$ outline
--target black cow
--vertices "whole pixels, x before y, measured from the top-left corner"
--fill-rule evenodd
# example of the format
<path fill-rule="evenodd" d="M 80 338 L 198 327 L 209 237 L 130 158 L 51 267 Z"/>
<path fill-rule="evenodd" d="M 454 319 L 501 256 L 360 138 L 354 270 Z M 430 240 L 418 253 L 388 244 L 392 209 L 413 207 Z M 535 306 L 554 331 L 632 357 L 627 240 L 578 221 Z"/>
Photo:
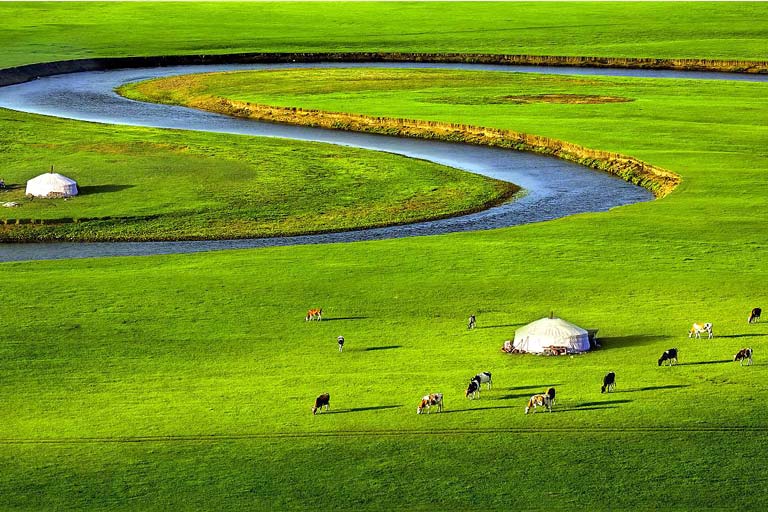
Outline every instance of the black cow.
<path fill-rule="evenodd" d="M 551 406 L 552 404 L 553 406 L 555 402 L 556 392 L 554 387 L 550 387 L 545 394 L 549 397 Z"/>
<path fill-rule="evenodd" d="M 329 393 L 324 393 L 316 398 L 314 406 L 312 407 L 312 411 L 313 415 L 316 415 L 317 410 L 325 406 L 326 412 L 329 408 L 329 403 L 330 397 Z"/>
<path fill-rule="evenodd" d="M 753 308 L 748 319 L 748 323 L 756 323 L 759 321 L 761 314 L 761 308 Z"/>
<path fill-rule="evenodd" d="M 752 364 L 753 360 L 752 359 L 752 348 L 742 348 L 734 357 L 734 361 L 739 361 L 742 366 L 746 360 L 748 366 Z"/>
<path fill-rule="evenodd" d="M 678 362 L 678 352 L 677 348 L 671 348 L 673 349 L 666 350 L 658 360 L 658 366 L 660 366 L 666 361 L 668 361 L 670 366 Z"/>
<path fill-rule="evenodd" d="M 605 375 L 603 380 L 603 384 L 601 388 L 601 393 L 610 392 L 615 388 L 615 376 L 616 378 L 615 372 L 610 372 Z"/>

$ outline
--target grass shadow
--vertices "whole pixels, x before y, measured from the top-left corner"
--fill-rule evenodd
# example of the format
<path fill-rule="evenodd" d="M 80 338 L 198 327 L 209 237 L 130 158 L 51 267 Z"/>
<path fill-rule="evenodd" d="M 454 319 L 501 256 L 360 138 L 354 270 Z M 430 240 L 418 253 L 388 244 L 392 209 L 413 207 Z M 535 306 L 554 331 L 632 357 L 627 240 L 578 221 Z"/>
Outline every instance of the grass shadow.
<path fill-rule="evenodd" d="M 322 413 L 323 414 L 340 414 L 360 412 L 381 410 L 402 408 L 404 405 L 385 405 L 381 406 L 375 406 L 355 408 L 334 410 L 329 410 Z"/>
<path fill-rule="evenodd" d="M 463 409 L 444 410 L 441 414 L 453 413 L 466 412 L 478 411 L 482 410 L 505 409 L 520 408 L 517 406 L 492 406 L 488 407 L 482 407 Z"/>
<path fill-rule="evenodd" d="M 618 400 L 612 400 L 597 402 L 588 402 L 576 405 L 569 409 L 575 409 L 588 408 L 597 406 L 601 406 L 630 403 L 634 400 L 624 399 L 620 399 Z"/>
<path fill-rule="evenodd" d="M 91 186 L 78 186 L 78 191 L 80 195 L 85 195 L 118 192 L 126 189 L 135 187 L 135 185 L 93 185 Z"/>
<path fill-rule="evenodd" d="M 341 317 L 331 318 L 323 317 L 322 321 L 325 322 L 335 321 L 350 320 L 357 320 L 368 319 L 371 317 L 363 316 L 355 316 L 351 317 Z"/>
<path fill-rule="evenodd" d="M 733 362 L 733 360 L 731 359 L 726 359 L 726 360 L 704 361 L 696 362 L 678 363 L 677 366 L 702 365 L 715 364 L 719 364 Z"/>
<path fill-rule="evenodd" d="M 632 393 L 636 392 L 649 391 L 671 389 L 676 389 L 690 387 L 690 385 L 685 385 L 680 384 L 676 385 L 651 386 L 634 389 L 615 391 L 617 393 Z"/>
<path fill-rule="evenodd" d="M 728 338 L 728 339 L 732 338 L 753 337 L 761 337 L 768 336 L 768 334 L 764 333 L 756 333 L 754 334 L 743 334 L 727 335 L 715 336 L 718 338 Z"/>
<path fill-rule="evenodd" d="M 508 388 L 508 391 L 518 391 L 529 390 L 522 393 L 513 393 L 493 398 L 495 400 L 506 400 L 524 398 L 530 398 L 534 394 L 545 393 L 548 388 L 557 386 L 560 384 L 548 384 L 550 385 L 534 386 L 523 386 Z"/>
<path fill-rule="evenodd" d="M 632 335 L 628 336 L 606 337 L 599 337 L 597 340 L 603 350 L 614 348 L 624 348 L 647 345 L 663 340 L 672 338 L 672 336 L 666 335 Z"/>
<path fill-rule="evenodd" d="M 554 408 L 551 412 L 555 413 L 571 412 L 590 411 L 596 410 L 615 409 L 619 408 L 615 406 L 591 406 L 589 407 L 582 407 L 566 408 L 562 409 L 558 408 Z"/>
<path fill-rule="evenodd" d="M 388 346 L 384 346 L 370 347 L 364 349 L 364 351 L 371 351 L 386 350 L 402 348 L 402 346 L 400 345 L 392 345 Z"/>

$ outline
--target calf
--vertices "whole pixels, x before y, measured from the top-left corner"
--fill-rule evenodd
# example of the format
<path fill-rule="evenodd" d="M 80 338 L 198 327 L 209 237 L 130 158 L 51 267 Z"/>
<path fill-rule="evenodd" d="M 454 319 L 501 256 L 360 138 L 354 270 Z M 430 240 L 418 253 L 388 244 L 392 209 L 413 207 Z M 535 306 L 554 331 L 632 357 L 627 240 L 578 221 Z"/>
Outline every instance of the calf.
<path fill-rule="evenodd" d="M 329 393 L 324 393 L 316 398 L 313 408 L 312 406 L 312 411 L 313 415 L 316 415 L 317 410 L 322 409 L 322 407 L 325 407 L 326 411 L 329 409 L 329 403 L 330 397 Z"/>
<path fill-rule="evenodd" d="M 430 413 L 430 409 L 433 405 L 438 407 L 438 413 L 443 411 L 443 393 L 435 393 L 424 396 L 421 400 L 419 405 L 417 408 L 417 414 L 422 414 L 423 410 L 426 408 L 428 414 Z"/>
<path fill-rule="evenodd" d="M 605 375 L 603 380 L 603 384 L 601 388 L 601 393 L 610 392 L 615 388 L 615 376 L 616 378 L 615 372 L 610 372 Z"/>
<path fill-rule="evenodd" d="M 305 320 L 306 321 L 316 320 L 321 321 L 322 317 L 322 308 L 313 308 L 308 310 Z"/>
<path fill-rule="evenodd" d="M 759 321 L 761 314 L 761 308 L 753 308 L 748 319 L 748 323 L 756 323 Z"/>
<path fill-rule="evenodd" d="M 734 361 L 739 361 L 742 367 L 745 361 L 747 361 L 747 366 L 752 365 L 753 362 L 752 357 L 752 348 L 742 348 L 734 357 Z"/>
<path fill-rule="evenodd" d="M 532 396 L 529 401 L 525 409 L 525 414 L 529 414 L 528 413 L 533 406 L 535 412 L 536 407 L 542 406 L 546 408 L 550 413 L 552 408 L 552 403 L 549 395 L 545 394 L 538 394 Z"/>
<path fill-rule="evenodd" d="M 666 361 L 668 361 L 670 366 L 677 363 L 678 359 L 678 352 L 677 348 L 671 348 L 673 349 L 666 350 L 658 360 L 658 366 L 660 366 Z"/>
<path fill-rule="evenodd" d="M 694 323 L 689 330 L 689 338 L 693 337 L 697 338 L 701 338 L 701 332 L 708 332 L 708 338 L 711 339 L 713 338 L 713 324 L 708 322 L 706 323 Z"/>

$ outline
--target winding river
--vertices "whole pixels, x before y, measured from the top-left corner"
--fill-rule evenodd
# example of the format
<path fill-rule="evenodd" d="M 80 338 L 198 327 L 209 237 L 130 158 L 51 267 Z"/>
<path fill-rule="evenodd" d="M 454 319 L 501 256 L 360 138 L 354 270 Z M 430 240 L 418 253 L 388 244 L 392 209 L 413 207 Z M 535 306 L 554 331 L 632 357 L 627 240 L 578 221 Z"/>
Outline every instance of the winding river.
<path fill-rule="evenodd" d="M 74 243 L 0 244 L 0 261 L 10 261 L 182 253 L 229 249 L 374 240 L 496 228 L 549 220 L 579 213 L 603 211 L 619 206 L 654 199 L 649 192 L 613 176 L 554 158 L 533 154 L 486 147 L 264 123 L 219 115 L 181 107 L 143 103 L 124 99 L 112 91 L 124 83 L 164 76 L 215 71 L 310 67 L 344 67 L 442 68 L 507 72 L 542 72 L 554 74 L 604 75 L 641 77 L 768 81 L 768 76 L 697 72 L 656 71 L 624 69 L 560 68 L 456 64 L 402 63 L 339 63 L 243 64 L 124 69 L 64 74 L 41 78 L 34 81 L 0 88 L 0 107 L 26 112 L 93 122 L 286 138 L 335 144 L 388 152 L 431 161 L 517 184 L 527 192 L 522 198 L 477 213 L 446 219 L 380 228 L 304 236 L 211 241 Z"/>

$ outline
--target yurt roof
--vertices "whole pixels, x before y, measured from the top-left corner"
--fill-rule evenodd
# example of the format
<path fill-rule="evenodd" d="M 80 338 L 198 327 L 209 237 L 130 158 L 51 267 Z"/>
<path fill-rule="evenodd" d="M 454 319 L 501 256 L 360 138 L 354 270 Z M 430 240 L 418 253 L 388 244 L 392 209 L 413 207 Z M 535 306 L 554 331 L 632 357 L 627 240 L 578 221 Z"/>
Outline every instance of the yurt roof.
<path fill-rule="evenodd" d="M 76 185 L 76 181 L 69 178 L 58 173 L 48 172 L 50 173 L 45 173 L 38 176 L 29 180 L 28 180 L 27 184 L 32 183 L 36 185 L 55 184 L 59 183 L 63 183 L 69 185 Z"/>

